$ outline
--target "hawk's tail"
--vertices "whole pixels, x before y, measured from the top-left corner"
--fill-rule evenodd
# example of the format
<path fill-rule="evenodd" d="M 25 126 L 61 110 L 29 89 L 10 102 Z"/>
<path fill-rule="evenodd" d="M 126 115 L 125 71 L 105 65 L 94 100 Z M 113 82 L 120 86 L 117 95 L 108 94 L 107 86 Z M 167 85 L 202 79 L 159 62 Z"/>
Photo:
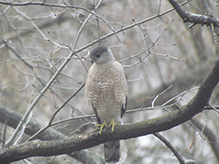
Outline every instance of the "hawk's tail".
<path fill-rule="evenodd" d="M 104 143 L 104 151 L 105 161 L 108 162 L 118 162 L 120 158 L 120 141 L 118 140 L 114 140 L 116 141 L 111 141 Z"/>

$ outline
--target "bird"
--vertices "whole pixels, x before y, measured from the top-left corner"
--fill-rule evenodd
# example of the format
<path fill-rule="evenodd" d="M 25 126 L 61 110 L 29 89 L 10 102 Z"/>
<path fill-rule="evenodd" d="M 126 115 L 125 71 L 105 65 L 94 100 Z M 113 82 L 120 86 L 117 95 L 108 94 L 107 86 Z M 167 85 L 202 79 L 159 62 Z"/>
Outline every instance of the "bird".
<path fill-rule="evenodd" d="M 89 70 L 87 76 L 85 87 L 85 95 L 88 101 L 88 104 L 92 106 L 96 116 L 98 124 L 94 125 L 101 128 L 99 132 L 101 134 L 104 127 L 111 127 L 112 131 L 114 131 L 114 127 L 118 124 L 122 124 L 122 117 L 124 114 L 126 109 L 127 103 L 128 89 L 126 77 L 123 67 L 115 58 L 110 48 L 106 47 L 97 47 L 90 52 L 90 56 L 92 65 Z M 106 162 L 118 162 L 120 158 L 120 143 L 118 139 L 113 141 L 109 141 L 104 144 L 104 156 Z"/>

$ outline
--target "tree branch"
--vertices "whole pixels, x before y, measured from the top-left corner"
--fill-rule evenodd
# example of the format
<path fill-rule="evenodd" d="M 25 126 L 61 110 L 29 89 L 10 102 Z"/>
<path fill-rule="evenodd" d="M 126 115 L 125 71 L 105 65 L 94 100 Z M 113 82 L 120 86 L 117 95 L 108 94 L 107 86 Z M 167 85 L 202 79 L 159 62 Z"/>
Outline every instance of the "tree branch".
<path fill-rule="evenodd" d="M 213 91 L 219 80 L 219 59 L 214 67 L 202 83 L 196 95 L 187 105 L 183 106 L 180 110 L 176 110 L 173 112 L 157 118 L 139 122 L 127 125 L 119 125 L 115 127 L 115 131 L 113 132 L 109 129 L 104 130 L 101 135 L 97 132 L 93 133 L 80 135 L 69 138 L 66 138 L 62 140 L 44 141 L 35 141 L 9 147 L 1 150 L 0 155 L 0 161 L 9 162 L 14 161 L 33 156 L 48 156 L 64 154 L 77 151 L 95 146 L 106 142 L 111 140 L 126 139 L 132 138 L 145 135 L 152 134 L 169 129 L 191 119 L 194 116 L 202 111 L 204 107 L 208 102 Z"/>
<path fill-rule="evenodd" d="M 155 133 L 154 136 L 155 136 L 163 142 L 174 154 L 177 158 L 180 163 L 181 164 L 185 164 L 185 162 L 179 153 L 172 145 L 172 144 L 161 135 L 159 133 Z"/>
<path fill-rule="evenodd" d="M 212 148 L 215 155 L 217 159 L 218 163 L 219 163 L 219 147 L 217 143 L 218 141 L 216 135 L 211 131 L 214 131 L 207 126 L 207 125 L 205 126 L 198 121 L 199 120 L 193 119 L 190 121 L 206 136 L 209 143 L 211 147 Z"/>
<path fill-rule="evenodd" d="M 105 163 L 103 158 L 100 156 L 89 151 L 85 150 L 81 150 L 73 153 L 67 154 L 70 156 L 74 158 L 83 163 L 99 164 L 103 164 Z M 17 128 L 16 127 L 22 118 L 22 115 L 12 110 L 2 106 L 0 106 L 0 122 L 5 123 L 7 120 L 7 125 L 13 128 Z M 48 128 L 37 136 L 36 138 L 42 140 L 61 140 L 66 138 L 66 136 L 59 132 L 51 128 Z M 41 125 L 36 121 L 32 119 L 31 119 L 27 125 L 26 129 L 25 130 L 25 134 L 32 136 L 42 128 L 42 125 Z M 4 164 L 4 160 L 0 160 L 0 164 L 2 161 Z"/>
<path fill-rule="evenodd" d="M 176 96 L 176 93 L 180 93 L 186 90 L 185 89 L 185 88 L 189 88 L 195 84 L 196 84 L 196 86 L 200 85 L 203 80 L 207 74 L 210 67 L 211 68 L 208 63 L 204 64 L 203 63 L 202 67 L 198 66 L 194 68 L 189 71 L 185 72 L 181 75 L 178 75 L 176 79 L 158 87 L 158 88 L 152 90 L 148 90 L 141 94 L 139 94 L 136 96 L 130 95 L 128 101 L 128 106 L 127 104 L 128 109 L 126 110 L 151 106 L 151 99 L 147 98 L 150 97 L 154 97 L 154 95 L 158 95 L 159 94 L 166 89 L 171 86 L 173 86 L 168 91 L 163 94 L 159 96 L 159 99 L 157 99 L 155 104 L 156 106 L 161 105 L 173 97 Z"/>
<path fill-rule="evenodd" d="M 219 27 L 219 20 L 216 18 L 214 18 L 210 15 L 205 15 L 190 13 L 184 10 L 181 5 L 176 1 L 178 0 L 169 0 L 170 4 L 173 6 L 176 11 L 180 16 L 183 19 L 184 23 L 189 22 L 193 24 L 191 27 L 197 24 L 205 25 L 210 26 Z"/>

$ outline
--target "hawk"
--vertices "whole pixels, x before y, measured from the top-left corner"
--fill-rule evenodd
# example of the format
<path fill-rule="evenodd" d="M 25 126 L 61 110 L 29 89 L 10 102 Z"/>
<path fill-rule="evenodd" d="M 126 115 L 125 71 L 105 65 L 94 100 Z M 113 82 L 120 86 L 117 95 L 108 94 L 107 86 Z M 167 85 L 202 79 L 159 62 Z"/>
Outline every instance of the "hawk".
<path fill-rule="evenodd" d="M 121 119 L 124 114 L 126 109 L 128 90 L 126 78 L 125 73 L 121 64 L 116 61 L 111 51 L 108 47 L 97 47 L 91 51 L 90 55 L 91 61 L 93 64 L 89 70 L 87 77 L 87 80 L 85 86 L 85 95 L 88 100 L 88 102 L 92 107 L 96 115 L 97 120 L 98 124 L 95 126 L 100 126 L 100 135 L 104 126 L 111 127 L 114 132 L 114 126 L 123 122 Z M 106 162 L 118 162 L 120 157 L 120 153 L 119 146 L 120 146 L 119 139 L 115 141 L 111 141 L 104 143 L 104 154 Z"/>

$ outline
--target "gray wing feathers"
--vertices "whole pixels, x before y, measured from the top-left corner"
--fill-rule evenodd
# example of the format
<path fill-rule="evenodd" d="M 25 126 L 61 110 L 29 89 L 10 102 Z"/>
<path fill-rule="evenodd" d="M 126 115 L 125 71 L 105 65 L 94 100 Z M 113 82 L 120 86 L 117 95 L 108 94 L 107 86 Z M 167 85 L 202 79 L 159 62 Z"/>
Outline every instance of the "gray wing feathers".
<path fill-rule="evenodd" d="M 116 141 L 111 141 L 104 143 L 104 149 L 105 161 L 108 162 L 118 162 L 120 158 L 120 141 L 118 140 L 114 140 Z"/>

